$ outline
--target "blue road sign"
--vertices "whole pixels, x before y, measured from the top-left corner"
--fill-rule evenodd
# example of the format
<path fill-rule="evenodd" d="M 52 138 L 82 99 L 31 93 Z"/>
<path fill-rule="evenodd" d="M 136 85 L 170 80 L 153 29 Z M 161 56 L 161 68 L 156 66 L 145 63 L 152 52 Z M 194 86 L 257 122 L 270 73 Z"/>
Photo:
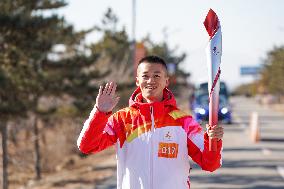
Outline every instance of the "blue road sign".
<path fill-rule="evenodd" d="M 261 68 L 258 66 L 242 66 L 240 69 L 240 74 L 243 75 L 256 75 L 260 73 Z"/>

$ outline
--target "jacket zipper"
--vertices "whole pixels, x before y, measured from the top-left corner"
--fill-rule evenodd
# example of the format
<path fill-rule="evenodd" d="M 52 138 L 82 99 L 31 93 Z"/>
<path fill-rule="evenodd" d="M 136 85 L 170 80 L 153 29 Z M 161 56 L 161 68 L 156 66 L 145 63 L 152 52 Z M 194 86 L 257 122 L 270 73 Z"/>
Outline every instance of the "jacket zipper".
<path fill-rule="evenodd" d="M 153 189 L 153 150 L 154 152 L 153 143 L 153 134 L 155 129 L 154 125 L 155 123 L 154 121 L 153 106 L 150 106 L 151 118 L 152 123 L 151 128 L 151 140 L 150 138 L 151 142 L 150 140 L 151 144 L 150 157 L 150 189 Z"/>

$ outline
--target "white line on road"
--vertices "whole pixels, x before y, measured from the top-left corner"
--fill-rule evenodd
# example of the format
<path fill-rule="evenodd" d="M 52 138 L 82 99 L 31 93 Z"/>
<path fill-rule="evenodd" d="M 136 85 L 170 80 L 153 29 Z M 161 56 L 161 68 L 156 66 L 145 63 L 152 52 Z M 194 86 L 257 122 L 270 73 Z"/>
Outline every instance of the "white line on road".
<path fill-rule="evenodd" d="M 262 148 L 262 153 L 265 155 L 271 155 L 272 154 L 271 150 L 270 150 L 267 148 Z"/>
<path fill-rule="evenodd" d="M 279 174 L 280 174 L 283 179 L 284 179 L 284 167 L 277 166 L 277 170 Z"/>

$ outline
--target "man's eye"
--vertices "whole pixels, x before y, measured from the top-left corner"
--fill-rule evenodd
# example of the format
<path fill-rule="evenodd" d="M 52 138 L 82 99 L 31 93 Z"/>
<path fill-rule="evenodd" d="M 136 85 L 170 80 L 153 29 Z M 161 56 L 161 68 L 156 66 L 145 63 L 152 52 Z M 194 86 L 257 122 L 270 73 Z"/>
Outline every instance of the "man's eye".
<path fill-rule="evenodd" d="M 146 75 L 142 75 L 142 79 L 143 78 L 149 77 Z"/>
<path fill-rule="evenodd" d="M 159 75 L 155 75 L 156 78 L 159 78 L 161 76 Z"/>

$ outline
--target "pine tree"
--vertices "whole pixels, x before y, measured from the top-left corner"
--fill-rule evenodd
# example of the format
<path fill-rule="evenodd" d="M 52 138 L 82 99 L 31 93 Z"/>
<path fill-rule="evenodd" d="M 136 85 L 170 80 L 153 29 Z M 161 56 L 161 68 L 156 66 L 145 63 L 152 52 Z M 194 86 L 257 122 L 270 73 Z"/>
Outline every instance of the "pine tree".
<path fill-rule="evenodd" d="M 64 53 L 66 58 L 64 64 L 68 64 L 75 65 L 74 61 L 78 60 L 78 56 L 85 56 L 80 50 L 81 42 L 88 31 L 75 32 L 72 26 L 67 23 L 64 18 L 56 15 L 44 16 L 43 13 L 48 10 L 58 9 L 66 5 L 65 1 L 57 0 L 4 0 L 0 2 L 0 42 L 1 46 L 0 57 L 0 107 L 3 154 L 3 189 L 8 189 L 8 177 L 7 173 L 8 159 L 8 154 L 6 145 L 7 135 L 6 123 L 14 117 L 23 116 L 27 116 L 27 112 L 33 112 L 36 121 L 39 114 L 38 107 L 38 101 L 41 96 L 45 94 L 59 95 L 63 91 L 62 86 L 63 76 L 60 75 L 54 78 L 50 78 L 54 75 L 54 70 L 43 69 L 49 65 L 57 62 L 49 57 L 54 54 L 54 47 L 60 44 L 66 48 Z M 40 180 L 40 161 L 38 137 L 38 128 L 35 120 L 34 129 L 36 136 L 35 144 L 36 170 L 36 178 Z"/>

